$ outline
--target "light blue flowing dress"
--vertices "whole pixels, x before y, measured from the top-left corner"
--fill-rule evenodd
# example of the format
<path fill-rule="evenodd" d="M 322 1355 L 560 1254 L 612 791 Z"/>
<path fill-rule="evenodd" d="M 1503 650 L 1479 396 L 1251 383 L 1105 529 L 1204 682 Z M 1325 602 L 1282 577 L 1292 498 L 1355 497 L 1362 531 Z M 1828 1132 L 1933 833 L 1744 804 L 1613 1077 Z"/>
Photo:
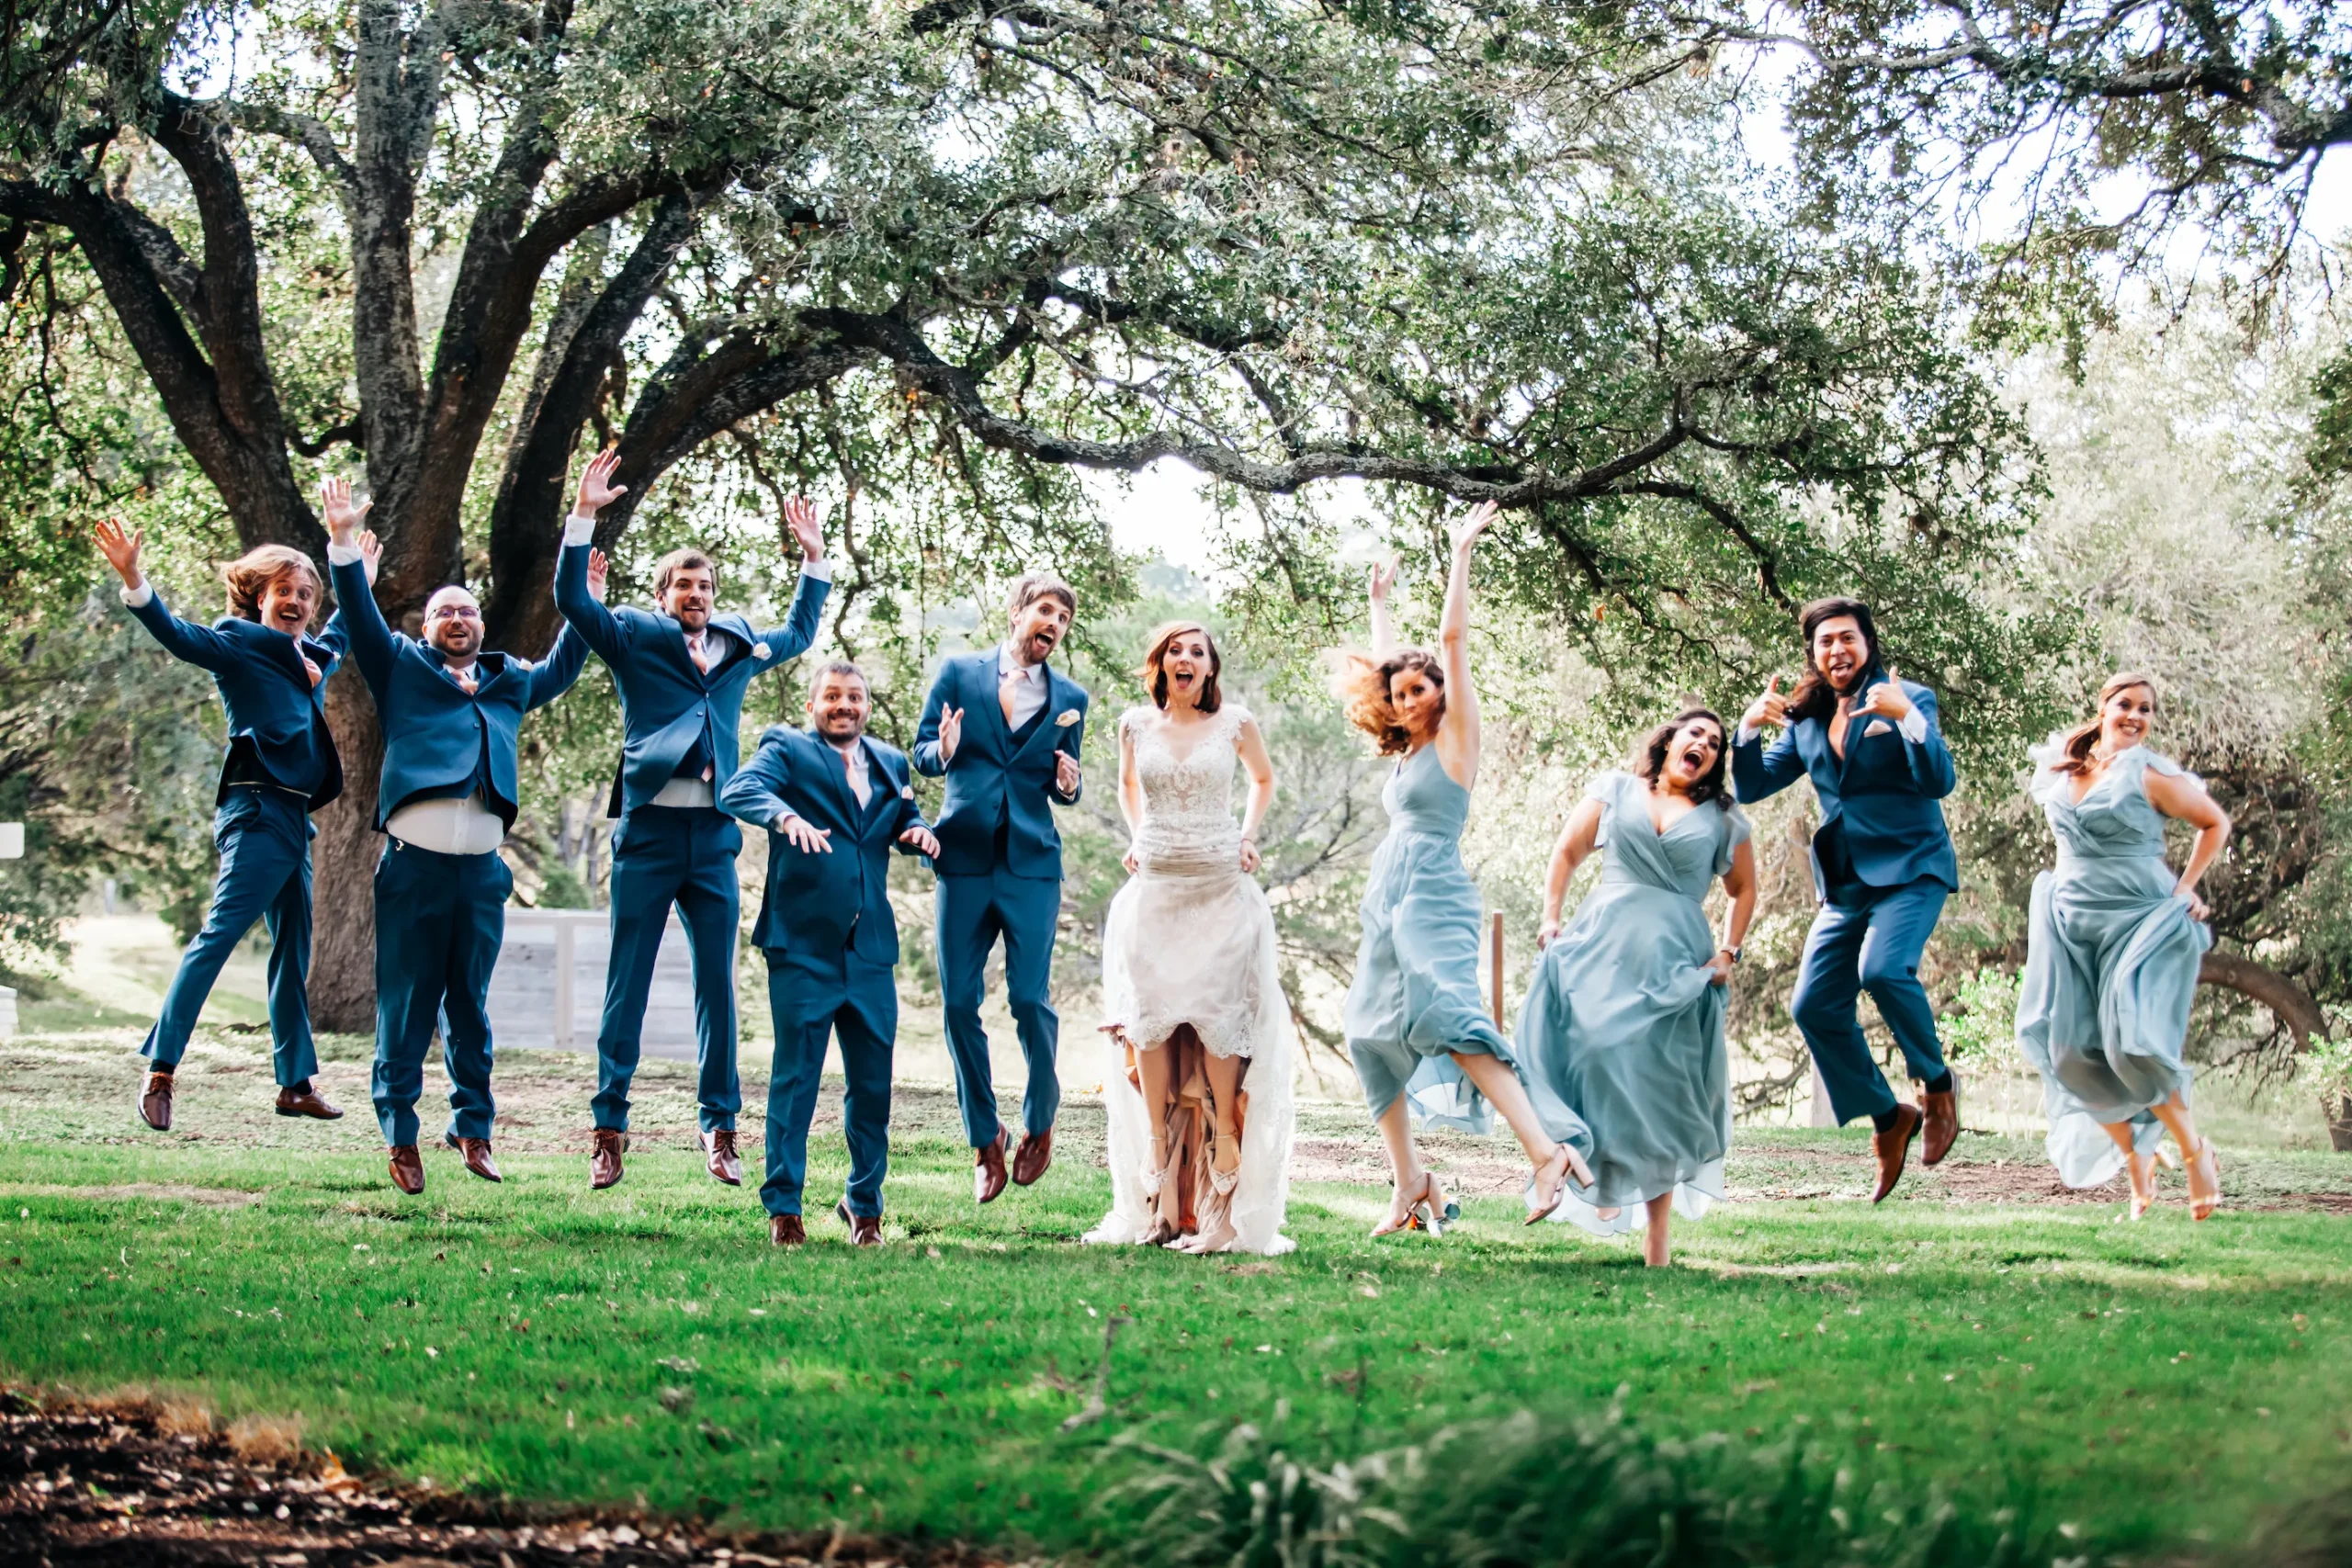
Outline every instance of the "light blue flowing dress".
<path fill-rule="evenodd" d="M 1374 855 L 1360 911 L 1363 934 L 1342 1018 L 1351 1055 L 1375 1121 L 1403 1095 L 1423 1122 L 1484 1134 L 1490 1132 L 1493 1114 L 1450 1055 L 1483 1053 L 1512 1065 L 1512 1051 L 1487 1012 L 1478 983 L 1480 895 L 1459 853 L 1471 795 L 1443 771 L 1434 745 L 1426 745 L 1397 764 L 1382 794 L 1391 828 Z"/>
<path fill-rule="evenodd" d="M 1677 1212 L 1694 1219 L 1724 1197 L 1723 1172 L 1731 1133 L 1731 1100 L 1724 1023 L 1725 993 L 1706 966 L 1719 945 L 1705 917 L 1704 898 L 1750 830 L 1736 806 L 1702 803 L 1659 831 L 1650 819 L 1648 783 L 1626 772 L 1601 774 L 1586 792 L 1601 805 L 1602 877 L 1543 954 L 1519 1020 L 1515 1041 L 1537 1115 L 1554 1138 L 1573 1144 L 1593 1168 L 1589 1188 L 1571 1180 L 1555 1219 L 1608 1236 L 1644 1225 L 1647 1200 L 1671 1192 Z M 1604 1221 L 1596 1211 L 1604 1206 L 1621 1211 Z"/>
<path fill-rule="evenodd" d="M 2135 1149 L 2152 1151 L 2163 1132 L 2150 1110 L 2178 1091 L 2186 1103 L 2193 1075 L 2183 1060 L 2187 1028 L 2202 955 L 2211 944 L 2211 932 L 2190 914 L 2190 899 L 2173 892 L 2178 879 L 2165 859 L 2165 818 L 2145 796 L 2145 775 L 2188 776 L 2177 764 L 2140 746 L 2120 753 L 2079 803 L 2071 799 L 2073 778 L 2052 768 L 2055 743 L 2032 753 L 2039 766 L 2031 787 L 2058 840 L 2057 864 L 2038 876 L 2031 895 L 2028 959 L 2015 1021 L 2019 1050 L 2042 1078 L 2050 1158 L 2066 1184 L 2078 1188 L 2103 1185 L 2123 1169 L 2123 1154 L 2102 1125 L 2132 1122 Z"/>

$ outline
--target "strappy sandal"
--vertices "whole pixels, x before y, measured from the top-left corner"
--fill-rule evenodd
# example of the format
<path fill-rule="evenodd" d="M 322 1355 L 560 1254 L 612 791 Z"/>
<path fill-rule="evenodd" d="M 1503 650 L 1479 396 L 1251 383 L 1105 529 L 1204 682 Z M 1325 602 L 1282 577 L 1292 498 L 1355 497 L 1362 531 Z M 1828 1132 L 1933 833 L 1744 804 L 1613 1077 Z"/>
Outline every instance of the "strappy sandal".
<path fill-rule="evenodd" d="M 1142 1173 L 1143 1192 L 1152 1211 L 1151 1222 L 1142 1240 L 1142 1245 L 1162 1247 L 1182 1236 L 1178 1226 L 1159 1212 L 1157 1201 L 1169 1179 L 1175 1174 L 1179 1159 L 1179 1152 L 1172 1146 L 1163 1165 L 1156 1168 L 1148 1164 Z"/>
<path fill-rule="evenodd" d="M 1537 1168 L 1531 1180 L 1525 1225 L 1533 1226 L 1548 1219 L 1565 1201 L 1570 1176 L 1576 1162 L 1575 1153 L 1566 1144 L 1560 1144 L 1552 1158 Z M 1558 1167 L 1557 1175 L 1551 1175 L 1555 1162 Z"/>
<path fill-rule="evenodd" d="M 2132 1222 L 2142 1221 L 2158 1201 L 2159 1193 L 2157 1173 L 2159 1163 L 2154 1155 L 2143 1156 L 2132 1150 L 2126 1153 L 2127 1170 L 2131 1184 L 2129 1216 Z"/>
<path fill-rule="evenodd" d="M 2200 1135 L 2198 1149 L 2185 1153 L 2184 1164 L 2189 1185 L 2192 1218 L 2200 1222 L 2210 1218 L 2222 1201 L 2217 1156 L 2209 1136 Z M 2201 1177 L 2207 1190 L 2203 1197 L 2198 1193 Z"/>
<path fill-rule="evenodd" d="M 1403 1201 L 1401 1215 L 1392 1207 L 1392 1217 L 1385 1219 L 1370 1233 L 1374 1238 L 1410 1229 L 1438 1229 L 1431 1222 L 1430 1205 L 1436 1188 L 1433 1178 L 1425 1170 L 1410 1198 L 1407 1199 L 1401 1187 L 1397 1188 L 1396 1198 Z"/>

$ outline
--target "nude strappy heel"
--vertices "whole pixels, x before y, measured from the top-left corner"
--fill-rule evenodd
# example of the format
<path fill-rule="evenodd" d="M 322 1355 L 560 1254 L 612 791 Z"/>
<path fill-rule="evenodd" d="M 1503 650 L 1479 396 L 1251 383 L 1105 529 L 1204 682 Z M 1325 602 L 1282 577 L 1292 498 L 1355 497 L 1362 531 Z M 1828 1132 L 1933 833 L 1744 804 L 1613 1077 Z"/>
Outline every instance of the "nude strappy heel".
<path fill-rule="evenodd" d="M 2159 1196 L 2157 1176 L 2159 1162 L 2154 1155 L 2143 1156 L 2132 1150 L 2126 1155 L 2128 1171 L 2131 1182 L 2129 1218 L 2135 1222 L 2143 1220 L 2157 1201 Z"/>
<path fill-rule="evenodd" d="M 2198 1149 L 2186 1153 L 2184 1164 L 2190 1189 L 2192 1219 L 2200 1222 L 2209 1218 L 2221 1205 L 2222 1199 L 2217 1156 L 2210 1137 L 2200 1135 Z M 2199 1196 L 2200 1177 L 2206 1189 L 2206 1195 Z"/>

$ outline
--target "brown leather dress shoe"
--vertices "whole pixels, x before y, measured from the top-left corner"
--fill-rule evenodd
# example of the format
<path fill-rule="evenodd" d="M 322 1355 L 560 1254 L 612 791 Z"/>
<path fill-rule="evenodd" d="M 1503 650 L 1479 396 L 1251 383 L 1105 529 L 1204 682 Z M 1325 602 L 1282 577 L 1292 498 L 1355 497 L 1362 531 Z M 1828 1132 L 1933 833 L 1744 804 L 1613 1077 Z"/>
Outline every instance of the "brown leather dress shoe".
<path fill-rule="evenodd" d="M 1873 1203 L 1881 1202 L 1892 1192 L 1902 1176 L 1911 1145 L 1924 1123 L 1924 1115 L 1916 1106 L 1899 1103 L 1896 1109 L 1896 1121 L 1887 1131 L 1873 1134 L 1872 1144 L 1877 1168 L 1877 1182 L 1872 1200 Z"/>
<path fill-rule="evenodd" d="M 493 1161 L 491 1140 L 460 1137 L 453 1133 L 445 1133 L 445 1144 L 459 1152 L 469 1173 L 481 1179 L 500 1183 L 503 1179 Z"/>
<path fill-rule="evenodd" d="M 594 1130 L 591 1162 L 592 1190 L 601 1190 L 617 1184 L 624 1175 L 622 1156 L 628 1145 L 627 1134 L 616 1130 L 600 1128 Z"/>
<path fill-rule="evenodd" d="M 844 1199 L 837 1202 L 834 1213 L 850 1229 L 852 1245 L 855 1247 L 881 1247 L 884 1243 L 880 1218 L 856 1215 L 851 1213 Z"/>
<path fill-rule="evenodd" d="M 1949 1152 L 1955 1141 L 1959 1131 L 1957 1112 L 1957 1081 L 1955 1077 L 1952 1089 L 1941 1092 L 1924 1092 L 1921 1102 L 1924 1115 L 1923 1166 L 1935 1167 Z"/>
<path fill-rule="evenodd" d="M 413 1196 L 421 1194 L 424 1187 L 424 1172 L 417 1145 L 390 1145 L 388 1151 L 390 1175 L 393 1183 L 401 1192 Z"/>
<path fill-rule="evenodd" d="M 976 1149 L 975 1201 L 983 1205 L 991 1201 L 1002 1192 L 1007 1183 L 1007 1173 L 1005 1162 L 1006 1136 L 1001 1128 L 993 1142 Z"/>
<path fill-rule="evenodd" d="M 729 1186 L 741 1186 L 741 1169 L 736 1145 L 736 1132 L 732 1129 L 720 1129 L 699 1134 L 700 1141 L 705 1151 L 707 1171 L 718 1180 Z"/>
<path fill-rule="evenodd" d="M 807 1239 L 802 1215 L 794 1213 L 770 1215 L 770 1245 L 779 1247 L 803 1245 Z"/>
<path fill-rule="evenodd" d="M 342 1110 L 324 1100 L 313 1085 L 299 1089 L 289 1087 L 280 1087 L 275 1107 L 276 1114 L 284 1117 L 301 1117 L 322 1120 L 339 1120 L 345 1113 Z"/>
<path fill-rule="evenodd" d="M 146 1124 L 156 1131 L 169 1131 L 172 1122 L 174 1075 L 166 1071 L 151 1071 L 146 1075 L 138 1101 L 139 1113 Z"/>
<path fill-rule="evenodd" d="M 1052 1129 L 1041 1134 L 1024 1135 L 1015 1151 L 1012 1165 L 1011 1179 L 1014 1184 L 1025 1186 L 1035 1183 L 1051 1165 Z"/>

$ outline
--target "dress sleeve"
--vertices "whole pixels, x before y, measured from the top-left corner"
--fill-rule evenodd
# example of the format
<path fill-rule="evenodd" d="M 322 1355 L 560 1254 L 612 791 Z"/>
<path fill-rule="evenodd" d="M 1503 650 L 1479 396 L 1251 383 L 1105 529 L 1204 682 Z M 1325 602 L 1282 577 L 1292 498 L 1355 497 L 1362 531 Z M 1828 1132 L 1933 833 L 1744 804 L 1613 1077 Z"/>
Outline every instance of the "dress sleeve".
<path fill-rule="evenodd" d="M 2145 796 L 2145 775 L 2152 772 L 2165 777 L 2186 778 L 2201 785 L 2202 779 L 2172 760 L 2143 746 L 2133 747 L 2126 758 L 2134 759 L 2135 771 L 2132 780 L 2132 792 Z"/>
<path fill-rule="evenodd" d="M 2064 759 L 2064 731 L 2056 731 L 2043 744 L 2029 748 L 2029 756 L 2034 765 L 2034 771 L 2028 786 L 2029 796 L 2039 805 L 2047 806 L 2065 790 L 2071 774 L 2061 770 L 2058 765 Z"/>
<path fill-rule="evenodd" d="M 1743 810 L 1735 803 L 1728 803 L 1721 809 L 1722 822 L 1719 828 L 1713 874 L 1720 877 L 1730 870 L 1736 849 L 1752 837 L 1752 825 Z"/>
<path fill-rule="evenodd" d="M 1623 784 L 1630 776 L 1621 771 L 1603 772 L 1588 783 L 1582 798 L 1599 802 L 1603 808 L 1600 821 L 1596 831 L 1594 845 L 1596 851 L 1607 845 L 1615 815 L 1619 809 Z"/>

